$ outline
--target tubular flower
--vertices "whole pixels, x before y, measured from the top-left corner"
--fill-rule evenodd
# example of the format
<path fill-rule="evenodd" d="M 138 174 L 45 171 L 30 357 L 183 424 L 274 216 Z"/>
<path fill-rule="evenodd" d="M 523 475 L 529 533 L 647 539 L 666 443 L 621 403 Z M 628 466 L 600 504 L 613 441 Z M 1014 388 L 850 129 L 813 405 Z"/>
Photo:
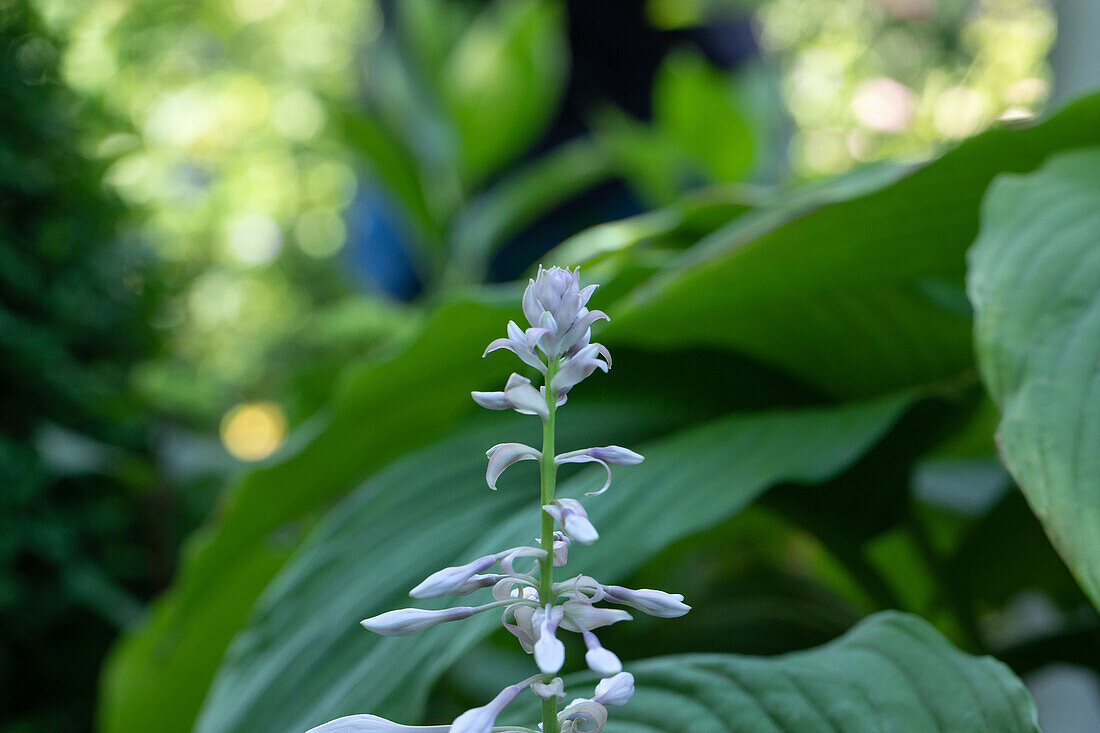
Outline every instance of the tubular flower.
<path fill-rule="evenodd" d="M 573 451 L 557 455 L 555 459 L 555 464 L 593 462 L 602 465 L 606 471 L 606 479 L 601 489 L 587 494 L 589 496 L 596 496 L 601 494 L 609 488 L 612 478 L 609 464 L 626 465 L 638 465 L 645 459 L 641 455 L 625 448 L 613 446 L 597 447 Z"/>
<path fill-rule="evenodd" d="M 450 730 L 450 726 L 411 726 L 398 724 L 373 715 L 354 715 L 340 718 L 310 729 L 307 733 L 446 733 Z"/>
<path fill-rule="evenodd" d="M 576 500 L 569 498 L 557 500 L 543 507 L 544 511 L 551 516 L 561 525 L 566 536 L 584 545 L 592 545 L 598 540 L 599 536 L 595 528 L 589 520 L 583 506 Z"/>
<path fill-rule="evenodd" d="M 542 485 L 538 503 L 540 533 L 536 546 L 513 547 L 433 572 L 409 592 L 416 599 L 466 595 L 491 588 L 491 602 L 436 610 L 410 608 L 388 611 L 360 622 L 367 629 L 384 636 L 402 636 L 493 609 L 501 610 L 501 623 L 533 658 L 540 673 L 505 688 L 487 704 L 462 713 L 448 726 L 405 726 L 369 714 L 338 718 L 308 733 L 490 733 L 500 712 L 528 687 L 542 702 L 541 733 L 600 733 L 608 720 L 607 708 L 625 705 L 634 692 L 634 678 L 623 670 L 618 656 L 601 645 L 593 630 L 633 618 L 626 610 L 596 605 L 605 601 L 669 619 L 690 611 L 682 596 L 649 589 L 636 590 L 605 584 L 586 574 L 555 582 L 553 569 L 567 564 L 571 542 L 591 546 L 600 536 L 579 499 L 555 496 L 557 466 L 568 463 L 597 463 L 607 475 L 602 487 L 588 496 L 600 495 L 611 485 L 611 465 L 630 466 L 643 462 L 641 454 L 615 444 L 554 454 L 555 411 L 566 403 L 568 392 L 597 371 L 608 372 L 613 361 L 606 347 L 592 341 L 592 324 L 608 318 L 603 312 L 586 308 L 597 286 L 581 287 L 579 270 L 540 267 L 523 294 L 522 310 L 531 327 L 524 329 L 510 320 L 505 336 L 490 343 L 484 354 L 508 350 L 543 377 L 541 387 L 513 372 L 501 391 L 472 392 L 473 401 L 490 410 L 511 410 L 541 419 L 544 450 L 513 442 L 496 444 L 487 451 L 486 485 L 494 491 L 503 472 L 517 461 L 539 461 Z M 562 680 L 556 676 L 565 663 L 565 644 L 558 638 L 560 630 L 582 635 L 587 666 L 601 678 L 591 698 L 579 698 L 558 712 L 558 700 L 565 698 Z M 507 731 L 535 731 L 531 728 L 505 727 Z"/>
<path fill-rule="evenodd" d="M 691 607 L 684 603 L 682 594 L 671 594 L 657 590 L 647 589 L 633 590 L 615 585 L 603 586 L 604 596 L 610 602 L 631 607 L 641 611 L 651 616 L 662 618 L 674 618 L 682 616 L 690 611 Z"/>

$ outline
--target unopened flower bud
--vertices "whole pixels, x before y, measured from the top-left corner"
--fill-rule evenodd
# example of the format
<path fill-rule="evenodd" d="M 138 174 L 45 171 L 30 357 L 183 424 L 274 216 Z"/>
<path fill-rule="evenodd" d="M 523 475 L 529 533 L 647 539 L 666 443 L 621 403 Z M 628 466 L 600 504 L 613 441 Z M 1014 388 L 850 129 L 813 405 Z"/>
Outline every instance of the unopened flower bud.
<path fill-rule="evenodd" d="M 598 533 L 590 521 L 582 505 L 577 500 L 565 498 L 556 500 L 542 508 L 549 514 L 561 525 L 566 535 L 572 539 L 585 545 L 590 545 L 597 541 L 599 537 Z"/>
<path fill-rule="evenodd" d="M 667 593 L 659 590 L 645 589 L 635 590 L 614 585 L 603 586 L 606 599 L 611 602 L 632 607 L 654 617 L 667 618 L 674 618 L 682 616 L 690 611 L 691 607 L 683 602 L 683 595 Z"/>
<path fill-rule="evenodd" d="M 564 644 L 556 638 L 555 632 L 563 617 L 563 611 L 561 607 L 557 607 L 547 604 L 544 609 L 540 609 L 535 612 L 532 622 L 538 635 L 533 652 L 536 663 L 544 674 L 554 674 L 558 672 L 564 663 L 565 651 Z"/>
<path fill-rule="evenodd" d="M 449 567 L 435 572 L 410 591 L 410 597 L 422 599 L 434 598 L 446 595 L 455 594 L 465 586 L 472 577 L 495 564 L 499 559 L 499 555 L 495 554 L 482 557 L 461 566 Z M 471 591 L 483 586 L 474 586 Z"/>
<path fill-rule="evenodd" d="M 634 692 L 634 678 L 632 674 L 625 672 L 621 672 L 609 678 L 601 680 L 596 686 L 593 700 L 603 705 L 617 707 L 625 705 L 630 699 Z"/>
<path fill-rule="evenodd" d="M 434 610 L 417 609 L 413 608 L 392 610 L 360 622 L 363 627 L 383 636 L 399 636 L 410 635 L 440 623 L 468 618 L 475 613 L 475 609 L 468 607 L 457 607 L 448 609 Z"/>
<path fill-rule="evenodd" d="M 602 647 L 597 637 L 588 630 L 584 630 L 582 634 L 587 650 L 585 657 L 586 664 L 591 671 L 602 677 L 609 677 L 622 672 L 622 663 L 614 653 Z"/>

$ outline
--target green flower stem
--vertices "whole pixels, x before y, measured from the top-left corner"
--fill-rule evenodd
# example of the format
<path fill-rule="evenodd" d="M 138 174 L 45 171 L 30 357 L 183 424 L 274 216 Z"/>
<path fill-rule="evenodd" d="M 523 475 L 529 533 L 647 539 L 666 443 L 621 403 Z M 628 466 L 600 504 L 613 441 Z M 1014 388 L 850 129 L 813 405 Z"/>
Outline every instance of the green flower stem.
<path fill-rule="evenodd" d="M 541 464 L 541 501 L 540 506 L 541 522 L 541 547 L 548 553 L 540 563 L 540 604 L 554 603 L 553 545 L 554 537 L 554 518 L 541 509 L 555 500 L 556 484 L 555 445 L 555 428 L 556 400 L 549 386 L 558 366 L 556 360 L 551 359 L 545 379 L 548 417 L 543 426 L 543 442 Z M 552 697 L 543 701 L 542 706 L 543 728 L 544 733 L 552 733 L 557 730 L 557 700 Z M 548 675 L 545 682 L 549 682 L 552 677 Z"/>

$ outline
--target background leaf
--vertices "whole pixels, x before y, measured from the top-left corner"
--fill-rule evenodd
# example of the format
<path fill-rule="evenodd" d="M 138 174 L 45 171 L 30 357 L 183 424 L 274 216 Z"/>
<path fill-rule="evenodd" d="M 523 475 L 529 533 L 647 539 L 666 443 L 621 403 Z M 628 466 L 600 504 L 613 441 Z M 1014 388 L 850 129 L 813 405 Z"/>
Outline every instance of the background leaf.
<path fill-rule="evenodd" d="M 982 233 L 970 253 L 969 293 L 976 311 L 975 339 L 983 380 L 1004 414 L 998 432 L 1001 453 L 1054 544 L 1095 604 L 1100 606 L 1100 497 L 1095 489 L 1100 478 L 1100 313 L 1100 149 L 1059 155 L 1034 174 L 998 179 L 985 201 Z"/>
<path fill-rule="evenodd" d="M 501 163 L 527 146 L 549 121 L 563 91 L 568 64 L 568 56 L 562 7 L 540 0 L 520 0 L 486 7 L 456 42 L 436 81 L 438 91 L 456 129 L 466 178 L 473 183 L 483 179 Z"/>
<path fill-rule="evenodd" d="M 963 289 L 966 250 L 978 232 L 978 202 L 993 176 L 1003 171 L 1029 171 L 1056 150 L 1100 143 L 1100 96 L 1077 102 L 1043 124 L 1028 129 L 991 131 L 965 142 L 956 149 L 892 185 L 773 223 L 768 210 L 746 214 L 698 244 L 614 309 L 618 316 L 606 331 L 606 338 L 654 347 L 676 344 L 721 346 L 755 357 L 831 394 L 840 396 L 867 395 L 954 376 L 972 368 L 970 316 Z"/>
<path fill-rule="evenodd" d="M 822 647 L 772 658 L 758 658 L 729 655 L 689 655 L 659 658 L 626 666 L 636 677 L 636 695 L 626 707 L 614 710 L 606 733 L 722 733 L 733 730 L 775 733 L 804 733 L 808 731 L 842 731 L 846 733 L 919 733 L 945 731 L 956 733 L 1010 733 L 1038 731 L 1035 708 L 1027 691 L 1006 666 L 989 657 L 973 657 L 954 648 L 920 617 L 886 611 L 865 619 L 840 638 Z M 591 695 L 591 679 L 580 685 L 570 685 L 568 698 Z"/>
<path fill-rule="evenodd" d="M 518 475 L 505 477 L 498 495 L 484 489 L 482 449 L 496 440 L 516 437 L 516 422 L 493 417 L 493 426 L 475 432 L 471 430 L 396 464 L 355 491 L 317 530 L 306 546 L 265 593 L 248 628 L 237 637 L 205 706 L 197 729 L 203 732 L 300 730 L 340 715 L 366 711 L 408 721 L 419 715 L 432 682 L 468 648 L 498 624 L 496 613 L 405 639 L 383 639 L 362 631 L 357 620 L 408 602 L 406 591 L 433 570 L 506 546 L 528 542 L 537 530 L 532 493 L 520 493 Z M 614 489 L 589 503 L 591 517 L 603 536 L 596 546 L 574 550 L 570 572 L 598 572 L 606 582 L 624 576 L 673 540 L 722 522 L 778 480 L 817 482 L 855 461 L 899 416 L 909 398 L 899 397 L 844 407 L 730 416 L 642 447 L 647 460 L 642 469 L 618 470 Z M 637 401 L 632 409 L 568 414 L 561 427 L 587 425 L 582 436 L 574 428 L 564 447 L 582 444 L 595 433 L 620 436 L 666 418 L 659 412 Z M 596 486 L 597 474 L 583 472 L 563 485 L 562 494 L 577 495 Z M 392 545 L 408 537 L 420 538 L 400 553 Z"/>
<path fill-rule="evenodd" d="M 348 486 L 406 452 L 426 444 L 443 434 L 471 409 L 468 391 L 505 378 L 508 365 L 502 360 L 484 360 L 468 344 L 488 343 L 513 311 L 482 304 L 456 303 L 438 310 L 406 351 L 351 375 L 340 390 L 334 411 L 319 418 L 313 435 L 298 435 L 299 445 L 287 447 L 282 461 L 249 473 L 231 488 L 219 513 L 187 544 L 177 584 L 157 601 L 148 622 L 123 640 L 108 659 L 99 722 L 105 731 L 189 731 L 218 664 L 233 634 L 243 625 L 248 610 L 314 521 Z"/>

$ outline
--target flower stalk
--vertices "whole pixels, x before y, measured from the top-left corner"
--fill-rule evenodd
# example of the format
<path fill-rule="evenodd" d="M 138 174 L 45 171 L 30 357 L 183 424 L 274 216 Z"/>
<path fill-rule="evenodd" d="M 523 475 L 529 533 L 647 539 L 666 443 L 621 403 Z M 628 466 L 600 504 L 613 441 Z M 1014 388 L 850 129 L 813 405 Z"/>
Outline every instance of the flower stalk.
<path fill-rule="evenodd" d="M 633 618 L 627 610 L 596 605 L 603 602 L 630 607 L 657 617 L 674 618 L 690 611 L 681 595 L 646 589 L 637 590 L 606 584 L 584 574 L 555 583 L 554 567 L 566 565 L 571 544 L 591 545 L 600 539 L 580 499 L 555 495 L 558 464 L 596 462 L 607 472 L 603 487 L 586 495 L 597 498 L 611 485 L 611 465 L 638 465 L 644 457 L 616 444 L 556 454 L 555 434 L 557 411 L 566 401 L 570 390 L 595 372 L 610 370 L 611 356 L 603 345 L 591 342 L 591 325 L 607 315 L 585 307 L 597 286 L 580 287 L 579 272 L 555 267 L 540 270 L 524 293 L 522 307 L 531 328 L 523 329 L 514 322 L 507 324 L 507 336 L 491 342 L 485 354 L 501 349 L 512 351 L 525 365 L 541 373 L 542 385 L 537 387 L 527 378 L 513 372 L 502 391 L 471 393 L 475 403 L 489 410 L 510 410 L 541 419 L 543 427 L 542 451 L 520 443 L 500 443 L 487 450 L 486 486 L 495 491 L 501 474 L 512 464 L 527 460 L 540 461 L 539 546 L 513 547 L 435 572 L 409 592 L 413 598 L 426 599 L 449 595 L 464 596 L 491 588 L 492 602 L 439 610 L 405 609 L 389 611 L 361 622 L 366 629 L 385 636 L 401 636 L 494 609 L 502 609 L 501 623 L 533 657 L 539 672 L 505 689 L 486 705 L 463 712 L 448 726 L 404 726 L 370 715 L 344 717 L 318 727 L 308 733 L 395 733 L 416 730 L 456 733 L 533 733 L 533 729 L 514 726 L 494 727 L 497 715 L 527 688 L 541 699 L 541 733 L 601 733 L 607 720 L 608 708 L 627 704 L 634 691 L 634 679 L 613 652 L 603 647 L 593 630 Z M 591 698 L 577 698 L 559 711 L 559 701 L 565 697 L 564 681 L 557 676 L 565 663 L 565 647 L 557 635 L 563 631 L 581 634 L 586 648 L 585 665 L 601 678 Z M 531 558 L 537 566 L 522 564 L 528 571 L 517 568 L 516 560 Z"/>
<path fill-rule="evenodd" d="M 540 477 L 540 490 L 541 506 L 545 507 L 555 500 L 557 465 L 555 459 L 555 436 L 556 400 L 551 389 L 545 389 L 545 396 L 548 415 L 543 425 L 543 442 Z M 555 599 L 554 586 L 554 562 L 552 554 L 540 561 L 540 599 L 547 603 L 553 603 Z M 554 518 L 546 510 L 541 509 L 541 522 L 540 545 L 543 549 L 553 548 L 555 523 Z M 543 731 L 553 731 L 557 722 L 557 697 L 549 696 L 542 700 Z M 556 364 L 552 363 L 547 367 L 546 382 L 549 385 L 556 371 Z M 544 684 L 549 684 L 554 674 L 545 674 Z"/>

